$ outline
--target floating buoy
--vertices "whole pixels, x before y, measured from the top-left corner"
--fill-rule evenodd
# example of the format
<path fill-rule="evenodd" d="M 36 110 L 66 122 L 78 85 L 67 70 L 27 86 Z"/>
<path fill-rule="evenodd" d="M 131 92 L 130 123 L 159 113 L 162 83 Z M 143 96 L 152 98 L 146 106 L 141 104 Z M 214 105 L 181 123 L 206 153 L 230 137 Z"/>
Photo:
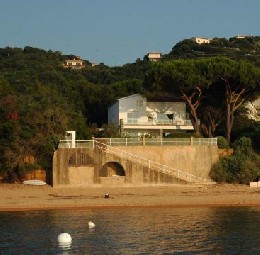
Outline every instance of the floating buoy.
<path fill-rule="evenodd" d="M 105 198 L 109 198 L 109 194 L 107 192 L 104 197 Z"/>
<path fill-rule="evenodd" d="M 90 222 L 89 220 L 88 225 L 90 229 L 95 227 L 95 223 L 91 221 Z"/>
<path fill-rule="evenodd" d="M 62 233 L 58 235 L 58 241 L 59 243 L 68 244 L 72 242 L 72 238 L 71 238 L 70 234 L 66 233 Z"/>

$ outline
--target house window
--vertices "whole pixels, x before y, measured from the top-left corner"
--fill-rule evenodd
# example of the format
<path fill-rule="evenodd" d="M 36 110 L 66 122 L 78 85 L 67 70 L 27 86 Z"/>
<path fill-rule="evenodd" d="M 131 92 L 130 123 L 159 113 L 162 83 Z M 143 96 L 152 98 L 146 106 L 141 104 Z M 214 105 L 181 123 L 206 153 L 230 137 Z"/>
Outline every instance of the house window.
<path fill-rule="evenodd" d="M 127 113 L 127 123 L 134 124 L 136 124 L 138 121 L 138 112 L 137 111 L 135 112 L 131 112 Z"/>

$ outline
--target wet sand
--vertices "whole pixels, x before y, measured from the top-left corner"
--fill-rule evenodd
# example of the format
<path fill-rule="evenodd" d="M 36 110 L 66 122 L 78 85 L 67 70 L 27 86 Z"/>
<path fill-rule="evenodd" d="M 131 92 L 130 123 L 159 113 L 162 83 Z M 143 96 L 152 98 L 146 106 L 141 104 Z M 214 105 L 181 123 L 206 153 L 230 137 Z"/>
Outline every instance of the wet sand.
<path fill-rule="evenodd" d="M 218 207 L 223 206 L 260 206 L 260 188 L 251 188 L 247 185 L 226 185 L 219 184 L 203 186 L 177 185 L 162 186 L 128 187 L 102 187 L 97 185 L 92 187 L 64 187 L 54 188 L 48 185 L 40 186 L 35 186 L 20 184 L 0 184 L 0 211 L 40 210 L 72 209 L 95 208 L 126 207 L 199 207 L 203 206 L 207 207 L 212 206 Z M 109 198 L 104 198 L 106 193 L 109 193 Z"/>

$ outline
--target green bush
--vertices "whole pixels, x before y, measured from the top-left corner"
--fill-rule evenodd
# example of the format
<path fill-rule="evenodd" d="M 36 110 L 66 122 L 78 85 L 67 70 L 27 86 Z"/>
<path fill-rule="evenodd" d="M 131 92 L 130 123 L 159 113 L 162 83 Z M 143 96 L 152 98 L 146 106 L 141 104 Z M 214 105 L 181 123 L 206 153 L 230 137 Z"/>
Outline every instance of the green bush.
<path fill-rule="evenodd" d="M 255 153 L 252 146 L 252 142 L 250 138 L 246 137 L 241 137 L 241 138 L 235 141 L 233 145 L 233 147 L 237 154 L 238 153 L 239 153 L 245 156 L 251 157 L 255 155 Z"/>
<path fill-rule="evenodd" d="M 260 177 L 260 170 L 259 165 L 255 164 L 256 163 L 249 161 L 251 160 L 247 160 L 245 163 L 244 167 L 240 172 L 238 175 L 238 177 L 239 183 L 246 184 L 247 184 L 252 181 L 258 181 Z"/>
<path fill-rule="evenodd" d="M 222 149 L 228 149 L 229 147 L 228 142 L 226 138 L 222 136 L 218 136 L 217 139 L 217 143 L 219 148 Z"/>
<path fill-rule="evenodd" d="M 228 177 L 228 173 L 225 169 L 221 161 L 219 161 L 213 165 L 210 173 L 210 177 L 215 181 L 219 183 L 225 182 L 229 179 Z"/>
<path fill-rule="evenodd" d="M 221 158 L 218 162 L 214 164 L 211 170 L 210 175 L 213 180 L 217 182 L 224 183 L 222 182 L 231 183 L 236 183 L 247 184 L 251 181 L 257 181 L 260 177 L 260 156 L 256 153 L 254 151 L 252 147 L 251 139 L 243 137 L 234 142 L 234 154 L 232 155 Z"/>

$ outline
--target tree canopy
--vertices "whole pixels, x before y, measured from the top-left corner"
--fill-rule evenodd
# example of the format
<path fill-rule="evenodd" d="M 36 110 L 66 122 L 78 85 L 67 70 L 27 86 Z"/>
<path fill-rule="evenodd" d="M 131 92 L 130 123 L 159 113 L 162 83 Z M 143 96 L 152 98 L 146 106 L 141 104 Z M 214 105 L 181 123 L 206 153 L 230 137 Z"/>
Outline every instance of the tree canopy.
<path fill-rule="evenodd" d="M 258 91 L 260 86 L 260 73 L 258 68 L 244 60 L 237 61 L 224 57 L 215 57 L 217 58 L 199 59 L 194 60 L 190 59 L 160 62 L 153 65 L 145 80 L 145 87 L 149 94 L 151 90 L 155 97 L 158 94 L 173 94 L 186 102 L 189 109 L 197 136 L 201 134 L 201 124 L 205 126 L 212 125 L 206 129 L 211 131 L 211 135 L 213 126 L 219 121 L 213 120 L 213 113 L 217 117 L 221 111 L 225 110 L 226 114 L 226 136 L 229 141 L 234 121 L 234 117 L 235 111 L 247 101 L 255 97 L 256 91 Z M 205 121 L 205 115 L 204 111 L 208 112 L 209 108 L 212 114 L 207 116 L 209 123 L 201 123 L 201 121 Z M 216 100 L 216 96 L 222 104 L 210 104 Z"/>

